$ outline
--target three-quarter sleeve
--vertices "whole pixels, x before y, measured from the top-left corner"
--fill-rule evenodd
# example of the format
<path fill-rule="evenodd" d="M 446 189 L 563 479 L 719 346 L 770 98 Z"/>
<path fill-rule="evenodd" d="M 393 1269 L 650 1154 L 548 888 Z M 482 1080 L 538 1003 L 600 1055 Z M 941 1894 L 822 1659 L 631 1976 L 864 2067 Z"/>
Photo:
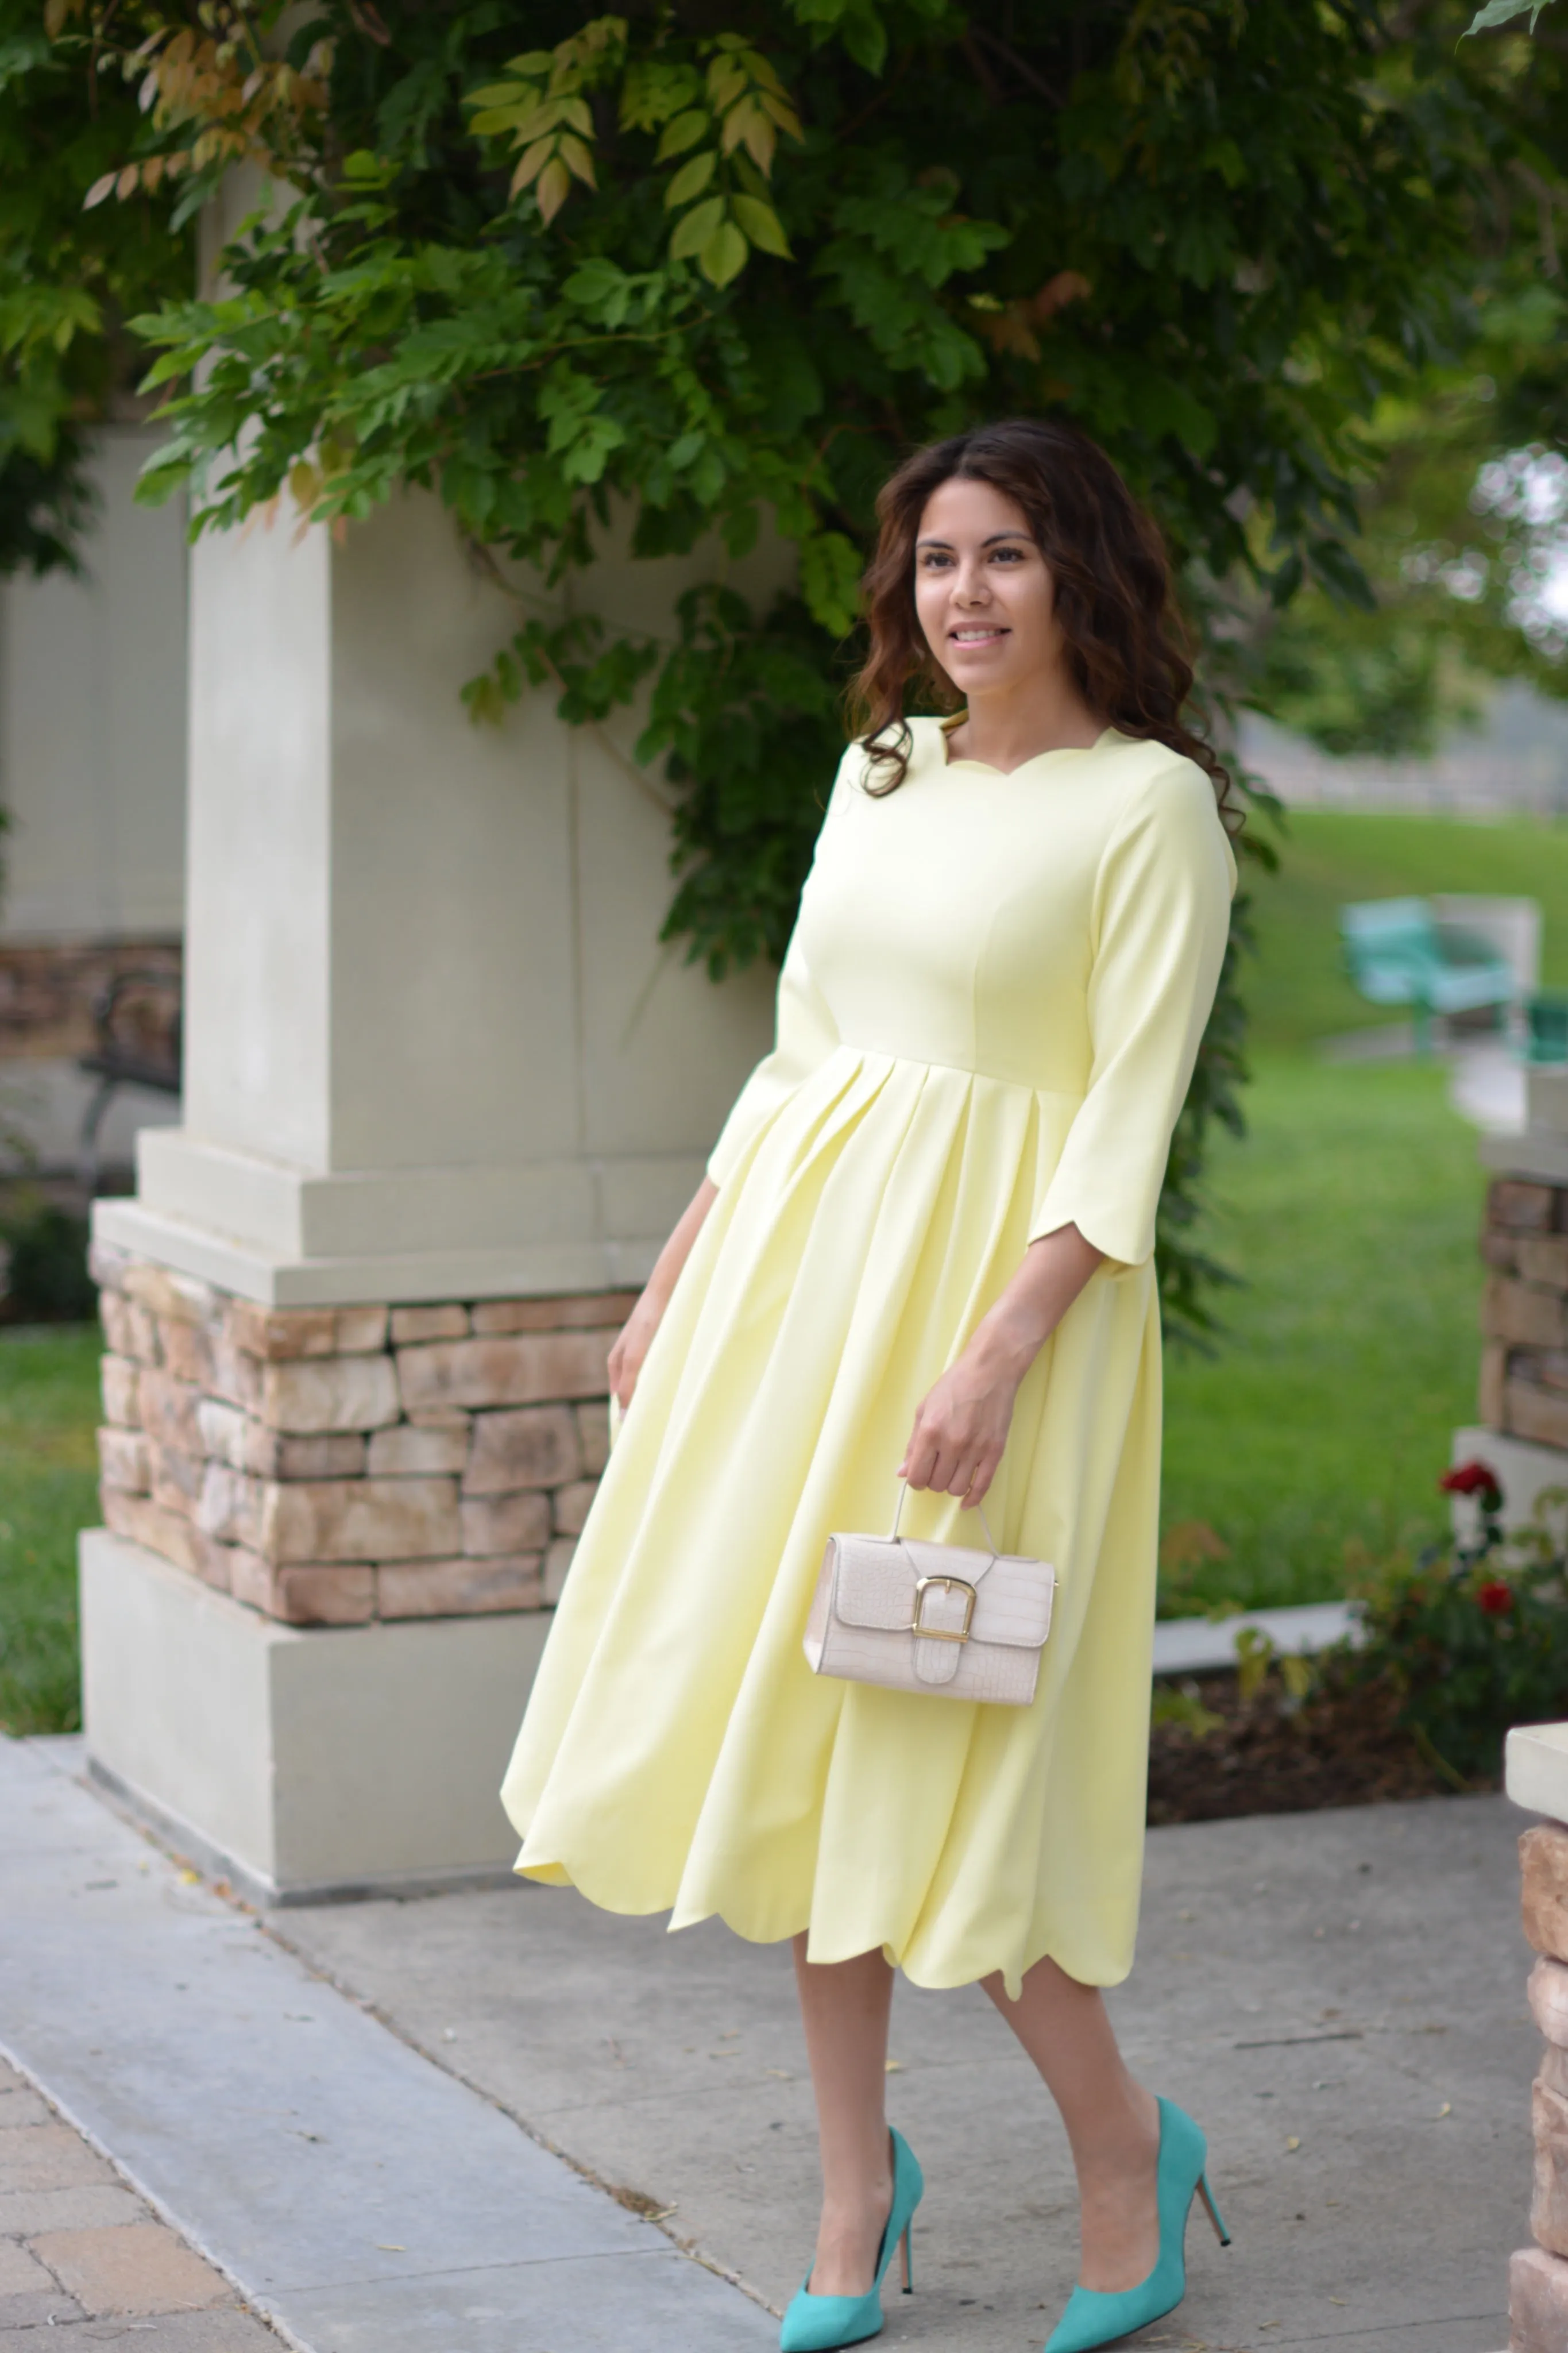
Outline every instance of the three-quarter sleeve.
<path fill-rule="evenodd" d="M 1215 995 L 1226 943 L 1236 869 L 1207 776 L 1193 763 L 1160 767 L 1136 789 L 1106 846 L 1096 885 L 1087 1011 L 1093 1055 L 1088 1088 L 1031 1225 L 1031 1241 L 1072 1223 L 1110 1261 L 1133 1267 L 1152 1255 L 1156 1212 L 1172 1141 Z"/>

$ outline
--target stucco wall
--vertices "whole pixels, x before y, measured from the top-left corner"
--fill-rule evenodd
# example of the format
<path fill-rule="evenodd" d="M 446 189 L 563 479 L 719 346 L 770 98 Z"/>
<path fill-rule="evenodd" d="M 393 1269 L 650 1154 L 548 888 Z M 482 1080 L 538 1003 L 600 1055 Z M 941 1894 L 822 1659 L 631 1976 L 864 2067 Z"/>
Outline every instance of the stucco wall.
<path fill-rule="evenodd" d="M 7 876 L 0 906 L 0 941 L 176 934 L 182 925 L 184 825 L 186 561 L 183 501 L 152 511 L 132 502 L 136 475 L 159 437 L 145 427 L 106 427 L 91 470 L 100 496 L 99 516 L 83 549 L 84 576 L 16 577 L 0 585 L 0 796 L 11 821 L 0 849 Z"/>

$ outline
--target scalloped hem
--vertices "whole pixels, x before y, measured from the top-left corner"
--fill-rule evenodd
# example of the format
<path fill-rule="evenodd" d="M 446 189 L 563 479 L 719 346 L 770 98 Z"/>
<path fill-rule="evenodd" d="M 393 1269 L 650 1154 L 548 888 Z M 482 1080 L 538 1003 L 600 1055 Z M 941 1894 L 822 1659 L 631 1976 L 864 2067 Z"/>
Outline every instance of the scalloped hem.
<path fill-rule="evenodd" d="M 568 1888 L 597 1908 L 619 1916 L 650 1918 L 668 1912 L 668 1934 L 672 1935 L 715 1919 L 743 1941 L 756 1946 L 790 1942 L 798 1934 L 813 1934 L 809 1915 L 795 1927 L 774 1932 L 747 1926 L 719 1905 L 700 1912 L 681 1913 L 676 1901 L 646 1905 L 614 1900 L 606 1894 L 594 1894 L 559 1861 L 524 1862 L 521 1854 L 513 1867 L 514 1874 L 545 1886 Z M 1108 1989 L 1124 1982 L 1131 1971 L 1131 1961 L 1115 1973 L 1090 1974 L 1072 1968 L 1047 1943 L 1016 1969 L 999 1958 L 954 1974 L 927 1973 L 912 1965 L 889 1940 L 879 1942 L 884 1960 L 920 1990 L 950 1991 L 1000 1975 L 1007 2000 L 1016 2003 L 1021 1998 L 1023 1978 L 1042 1960 L 1049 1958 L 1077 1983 Z M 858 1944 L 853 1951 L 816 1951 L 808 1942 L 807 1960 L 826 1967 L 855 1958 L 872 1947 Z"/>

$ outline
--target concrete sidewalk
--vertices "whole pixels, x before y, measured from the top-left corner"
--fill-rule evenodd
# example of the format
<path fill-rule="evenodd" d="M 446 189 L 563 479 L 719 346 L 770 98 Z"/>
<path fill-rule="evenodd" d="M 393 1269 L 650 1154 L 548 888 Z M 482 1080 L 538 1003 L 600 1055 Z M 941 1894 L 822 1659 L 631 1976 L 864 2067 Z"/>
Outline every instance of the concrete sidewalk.
<path fill-rule="evenodd" d="M 199 1884 L 59 1768 L 74 1744 L 0 1742 L 0 2046 L 178 2231 L 305 2353 L 741 2353 L 775 2344 L 776 2327 L 752 2299 L 679 2252 L 667 2236 L 539 2146 L 495 2105 L 426 2060 L 274 1941 L 254 1919 Z"/>
<path fill-rule="evenodd" d="M 1139 1968 L 1114 2006 L 1131 2059 L 1148 2082 L 1193 2109 L 1209 2132 L 1215 2184 L 1237 2242 L 1223 2253 L 1198 2215 L 1190 2230 L 1191 2290 L 1181 2312 L 1139 2342 L 1231 2349 L 1314 2346 L 1336 2353 L 1491 2353 L 1506 2343 L 1506 2260 L 1526 2236 L 1531 2163 L 1529 2087 L 1540 2046 L 1523 1999 L 1531 1957 L 1518 1926 L 1517 1810 L 1489 1797 L 1180 1827 L 1152 1833 Z M 601 1915 L 570 1892 L 525 1888 L 288 1913 L 276 1925 L 299 1950 L 581 2162 L 674 2210 L 668 2223 L 779 2306 L 799 2282 L 814 2234 L 816 2189 L 812 2113 L 785 1950 L 747 1947 L 714 1923 L 671 1938 L 658 1923 Z M 921 2158 L 929 2189 L 916 2231 L 916 2296 L 889 2298 L 886 2343 L 984 2353 L 1038 2353 L 1075 2276 L 1074 2196 L 1063 2135 L 1032 2073 L 978 1989 L 933 1996 L 899 1989 L 890 2111 Z"/>
<path fill-rule="evenodd" d="M 597 1914 L 572 1894 L 522 1887 L 290 1912 L 261 1926 L 188 1880 L 63 1773 L 65 1744 L 0 1744 L 0 2041 L 262 2313 L 314 2353 L 735 2353 L 777 2343 L 761 2306 L 676 2250 L 672 2232 L 777 2307 L 799 2283 L 815 2224 L 813 2129 L 785 1951 L 747 1947 L 714 1924 L 682 1935 Z M 1223 2254 L 1195 2221 L 1188 2302 L 1142 2343 L 1247 2353 L 1284 2345 L 1353 2353 L 1491 2353 L 1506 2340 L 1505 2259 L 1525 2235 L 1530 2163 L 1528 2089 L 1539 2046 L 1522 1999 L 1529 1957 L 1517 1926 L 1516 1811 L 1482 1798 L 1155 1831 L 1139 1968 L 1116 2010 L 1133 2064 L 1203 2119 L 1236 2247 Z M 891 2106 L 927 2168 L 912 2299 L 889 2297 L 886 2342 L 983 2353 L 1038 2353 L 1074 2274 L 1073 2199 L 1065 2147 L 1047 2100 L 978 1990 L 933 1997 L 900 1989 Z M 512 2117 L 643 2211 L 664 2214 L 660 2232 L 530 2139 Z"/>

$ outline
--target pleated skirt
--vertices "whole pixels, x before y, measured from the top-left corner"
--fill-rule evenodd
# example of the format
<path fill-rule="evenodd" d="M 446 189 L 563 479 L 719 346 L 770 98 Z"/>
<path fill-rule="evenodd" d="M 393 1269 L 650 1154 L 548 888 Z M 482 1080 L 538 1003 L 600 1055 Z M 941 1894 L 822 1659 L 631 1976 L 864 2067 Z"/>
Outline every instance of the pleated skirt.
<path fill-rule="evenodd" d="M 1161 1400 L 1158 1313 L 1152 1264 L 1097 1271 L 1026 1377 L 988 1515 L 1001 1548 L 1052 1560 L 1062 1582 L 1034 1704 L 1019 1710 L 814 1677 L 800 1641 L 828 1533 L 887 1529 L 898 1497 L 896 1472 L 918 1404 L 1016 1271 L 1072 1113 L 1068 1101 L 969 1071 L 841 1048 L 818 1068 L 752 1140 L 713 1205 L 664 1316 L 573 1562 L 501 1795 L 523 1843 L 517 1870 L 620 1913 L 668 1913 L 673 1929 L 715 1915 L 754 1941 L 808 1932 L 811 1958 L 831 1963 L 878 1947 L 921 1986 L 952 1986 L 1000 1972 L 1010 1992 L 1044 1955 L 1085 1983 L 1118 1983 L 1131 1965 L 1142 1864 L 1158 1510 Z M 984 1541 L 952 1499 L 910 1495 L 905 1531 L 960 1542 Z"/>

